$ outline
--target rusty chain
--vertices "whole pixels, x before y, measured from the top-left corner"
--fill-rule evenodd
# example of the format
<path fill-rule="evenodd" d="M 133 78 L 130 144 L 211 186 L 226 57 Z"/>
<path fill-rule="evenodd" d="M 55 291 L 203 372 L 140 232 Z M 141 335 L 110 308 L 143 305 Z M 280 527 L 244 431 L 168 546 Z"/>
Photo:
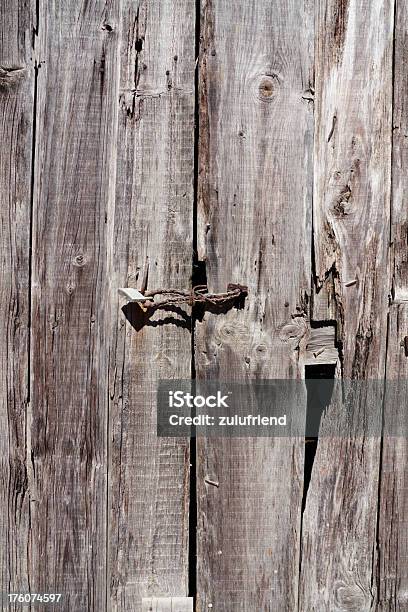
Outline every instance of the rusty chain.
<path fill-rule="evenodd" d="M 198 285 L 193 287 L 191 291 L 171 289 L 160 289 L 144 292 L 145 297 L 152 298 L 143 302 L 144 309 L 154 310 L 168 306 L 175 306 L 185 304 L 192 306 L 199 304 L 205 306 L 219 307 L 232 302 L 246 296 L 248 291 L 247 287 L 242 285 L 229 283 L 227 291 L 223 293 L 209 293 L 207 285 Z M 155 300 L 159 295 L 164 299 Z"/>

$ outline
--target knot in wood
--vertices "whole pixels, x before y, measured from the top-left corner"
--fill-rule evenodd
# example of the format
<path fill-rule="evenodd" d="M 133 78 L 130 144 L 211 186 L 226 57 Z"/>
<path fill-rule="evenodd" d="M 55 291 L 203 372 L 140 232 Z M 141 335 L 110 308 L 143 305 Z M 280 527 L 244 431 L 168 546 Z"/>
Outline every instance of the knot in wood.
<path fill-rule="evenodd" d="M 217 330 L 216 335 L 216 339 L 220 345 L 234 344 L 234 346 L 242 345 L 246 345 L 248 342 L 248 325 L 241 321 L 233 320 L 235 321 L 229 321 L 221 325 Z"/>
<path fill-rule="evenodd" d="M 258 87 L 258 98 L 263 102 L 270 103 L 275 96 L 280 85 L 280 80 L 277 74 L 273 73 L 271 74 L 266 74 L 261 77 Z"/>
<path fill-rule="evenodd" d="M 291 322 L 283 326 L 280 331 L 280 338 L 282 342 L 290 344 L 291 348 L 295 350 L 299 348 L 300 343 L 305 336 L 307 337 L 309 332 L 307 323 L 303 315 L 298 317 L 293 317 Z"/>
<path fill-rule="evenodd" d="M 341 584 L 335 588 L 335 601 L 340 608 L 348 612 L 360 612 L 363 610 L 367 609 L 370 604 L 371 600 L 370 594 L 365 592 L 359 584 L 349 584 L 351 585 Z"/>
<path fill-rule="evenodd" d="M 84 256 L 81 254 L 79 254 L 74 257 L 74 262 L 73 262 L 76 267 L 80 267 L 84 266 L 85 260 L 84 261 Z"/>

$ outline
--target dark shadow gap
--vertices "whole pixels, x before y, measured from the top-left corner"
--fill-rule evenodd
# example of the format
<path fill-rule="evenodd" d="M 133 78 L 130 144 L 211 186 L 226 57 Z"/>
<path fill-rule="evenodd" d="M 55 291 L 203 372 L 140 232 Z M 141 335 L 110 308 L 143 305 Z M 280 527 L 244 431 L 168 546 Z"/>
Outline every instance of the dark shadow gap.
<path fill-rule="evenodd" d="M 304 479 L 302 505 L 302 515 L 305 508 L 307 496 L 311 478 L 313 466 L 317 449 L 318 439 L 317 435 L 322 415 L 330 403 L 333 391 L 336 366 L 332 364 L 321 364 L 315 365 L 305 366 L 305 380 L 307 392 L 306 423 L 305 451 L 304 462 Z M 319 385 L 316 380 L 326 381 L 324 384 Z"/>
<path fill-rule="evenodd" d="M 193 261 L 193 267 L 192 286 L 195 287 L 199 285 L 203 285 L 207 286 L 207 279 L 206 262 L 198 259 L 196 254 Z M 196 250 L 196 244 L 194 248 Z"/>
<path fill-rule="evenodd" d="M 30 404 L 32 400 L 32 387 L 31 383 L 32 373 L 32 348 L 33 294 L 33 229 L 35 197 L 36 160 L 37 134 L 38 108 L 38 90 L 39 70 L 41 65 L 35 58 L 34 65 L 33 102 L 33 122 L 32 131 L 31 154 L 30 198 L 28 238 L 28 286 L 27 341 L 27 391 L 25 411 L 26 424 L 29 418 Z M 35 479 L 35 457 L 33 449 L 27 438 L 27 430 L 26 428 L 25 439 L 25 452 L 26 464 L 31 463 L 32 473 Z M 33 33 L 32 42 L 32 51 L 34 56 L 36 40 L 39 30 L 39 0 L 36 0 L 36 22 Z M 31 516 L 31 497 L 30 495 L 28 506 L 28 520 L 30 539 L 31 540 L 32 519 Z M 31 590 L 31 577 L 29 574 L 28 579 L 28 586 L 30 592 Z"/>
<path fill-rule="evenodd" d="M 40 65 L 35 60 L 34 69 L 33 113 L 32 146 L 31 169 L 30 201 L 29 222 L 29 242 L 28 281 L 28 329 L 27 340 L 28 360 L 27 377 L 28 375 L 27 394 L 27 401 L 29 404 L 31 397 L 31 338 L 32 316 L 32 303 L 33 249 L 33 227 L 35 196 L 35 181 L 36 159 L 37 123 L 38 89 L 38 81 Z"/>
<path fill-rule="evenodd" d="M 195 77 L 195 99 L 194 122 L 194 172 L 193 176 L 194 192 L 192 229 L 193 233 L 192 240 L 193 253 L 192 266 L 192 287 L 207 284 L 206 269 L 205 262 L 198 261 L 197 242 L 198 181 L 199 175 L 199 70 L 201 4 L 200 0 L 196 0 L 195 5 L 195 58 L 196 62 Z M 189 544 L 188 567 L 188 595 L 196 600 L 197 590 L 197 464 L 196 457 L 197 447 L 196 440 L 193 430 L 190 440 L 190 488 L 189 511 Z M 192 386 L 196 378 L 195 347 L 195 326 L 197 318 L 193 307 L 191 313 L 191 372 Z"/>

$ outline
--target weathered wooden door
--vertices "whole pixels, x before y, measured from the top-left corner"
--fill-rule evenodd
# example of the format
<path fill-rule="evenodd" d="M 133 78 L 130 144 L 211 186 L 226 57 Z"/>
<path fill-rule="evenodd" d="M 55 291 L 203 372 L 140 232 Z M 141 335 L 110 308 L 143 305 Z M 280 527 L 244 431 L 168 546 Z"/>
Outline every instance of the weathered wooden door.
<path fill-rule="evenodd" d="M 1 475 L 0 568 L 3 609 L 44 609 L 40 599 L 22 600 L 20 595 L 62 594 L 54 609 L 84 611 L 193 610 L 220 612 L 408 610 L 407 453 L 405 437 L 363 430 L 357 435 L 344 435 L 336 397 L 326 411 L 318 442 L 299 438 L 161 438 L 156 435 L 156 393 L 159 380 L 180 379 L 251 381 L 266 379 L 303 379 L 326 376 L 375 384 L 383 429 L 395 433 L 405 422 L 405 397 L 394 381 L 408 377 L 407 249 L 408 81 L 407 75 L 408 5 L 399 0 L 3 0 L 0 4 L 0 422 Z M 150 314 L 120 300 L 118 287 L 187 289 L 204 280 L 212 292 L 224 291 L 230 282 L 248 286 L 244 308 L 199 316 L 188 305 Z M 355 409 L 362 424 L 370 417 L 370 404 L 362 393 Z M 307 404 L 298 408 L 307 420 Z"/>

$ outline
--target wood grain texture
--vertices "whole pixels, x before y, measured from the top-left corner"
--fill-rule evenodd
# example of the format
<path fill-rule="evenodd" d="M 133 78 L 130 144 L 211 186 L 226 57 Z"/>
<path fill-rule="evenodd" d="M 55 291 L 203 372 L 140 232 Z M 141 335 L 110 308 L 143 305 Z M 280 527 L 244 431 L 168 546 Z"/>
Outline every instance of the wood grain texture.
<path fill-rule="evenodd" d="M 142 601 L 142 612 L 193 612 L 193 598 L 186 598 L 144 598 Z"/>
<path fill-rule="evenodd" d="M 330 280 L 337 308 L 328 307 L 329 312 L 336 312 L 339 335 L 343 342 L 345 378 L 379 377 L 384 371 L 385 355 L 385 326 L 389 293 L 388 254 L 391 172 L 392 80 L 393 6 L 392 0 L 380 0 L 368 11 L 365 0 L 322 1 L 317 3 L 316 57 L 315 62 L 316 78 L 314 185 L 314 245 L 317 291 Z M 381 88 L 375 86 L 377 78 L 381 78 Z"/>
<path fill-rule="evenodd" d="M 306 337 L 310 285 L 312 142 L 313 119 L 311 82 L 313 67 L 313 10 L 309 2 L 233 3 L 222 0 L 218 2 L 205 1 L 202 6 L 200 80 L 200 141 L 198 239 L 200 259 L 206 259 L 209 290 L 224 290 L 229 281 L 249 285 L 249 294 L 244 311 L 234 309 L 223 315 L 206 314 L 203 323 L 197 324 L 196 359 L 198 378 L 249 381 L 258 378 L 300 378 L 299 349 Z M 303 477 L 303 440 L 269 439 L 224 439 L 197 439 L 198 489 L 198 610 L 203 611 L 211 606 L 219 612 L 266 610 L 295 610 L 297 606 L 300 518 Z M 219 482 L 219 487 L 208 485 L 209 480 Z"/>
<path fill-rule="evenodd" d="M 406 196 L 408 185 L 407 171 L 408 163 L 408 147 L 407 143 L 408 127 L 408 75 L 405 69 L 408 53 L 408 9 L 405 3 L 399 0 L 395 0 L 394 63 L 394 82 L 392 149 L 392 223 L 391 242 L 392 246 L 393 298 L 397 301 L 408 300 L 408 265 L 407 242 L 408 220 Z"/>
<path fill-rule="evenodd" d="M 191 285 L 192 253 L 194 136 L 195 9 L 189 0 L 134 3 L 129 0 L 122 3 L 120 22 L 121 38 L 117 176 L 114 242 L 114 277 L 116 286 L 142 287 L 148 266 L 148 289 L 169 288 L 188 289 Z M 110 423 L 109 572 L 109 610 L 141 611 L 142 597 L 186 597 L 188 588 L 189 442 L 183 439 L 158 439 L 156 435 L 156 392 L 158 379 L 188 379 L 191 375 L 191 323 L 188 309 L 159 310 L 149 319 L 136 303 L 120 309 L 123 303 L 116 299 L 109 368 Z"/>
<path fill-rule="evenodd" d="M 40 66 L 38 80 L 36 161 L 34 181 L 32 269 L 31 392 L 31 448 L 33 486 L 31 514 L 31 590 L 35 592 L 58 592 L 63 593 L 60 610 L 104 610 L 106 602 L 107 410 L 107 340 L 110 327 L 109 254 L 112 247 L 112 210 L 114 199 L 112 163 L 116 146 L 115 113 L 117 106 L 118 37 L 103 26 L 117 17 L 117 2 L 100 0 L 91 3 L 58 0 L 39 3 L 39 33 L 38 50 Z"/>
<path fill-rule="evenodd" d="M 0 3 L 0 251 L 1 255 L 0 276 L 1 295 L 0 304 L 0 487 L 0 592 L 15 590 L 27 590 L 30 584 L 28 543 L 30 524 L 29 512 L 30 496 L 27 460 L 27 408 L 29 400 L 28 374 L 29 370 L 29 265 L 30 219 L 34 78 L 34 62 L 32 58 L 32 30 L 35 24 L 35 14 L 34 3 L 11 0 Z M 13 610 L 20 606 L 10 606 L 6 609 Z"/>
<path fill-rule="evenodd" d="M 407 135 L 408 131 L 407 113 L 408 109 L 408 82 L 405 67 L 408 51 L 408 12 L 406 3 L 396 0 L 395 5 L 394 50 L 394 82 L 392 150 L 391 249 L 392 295 L 394 301 L 390 308 L 387 353 L 387 377 L 384 410 L 384 434 L 380 483 L 379 527 L 378 539 L 379 545 L 378 580 L 379 587 L 379 611 L 406 610 L 408 603 L 408 550 L 407 535 L 408 491 L 407 407 L 408 351 L 408 261 L 407 243 L 408 213 L 406 202 L 408 155 Z"/>
<path fill-rule="evenodd" d="M 385 378 L 388 298 L 390 291 L 388 255 L 391 172 L 393 2 L 383 0 L 369 5 L 363 0 L 317 2 L 315 128 L 314 239 L 316 286 L 324 292 L 327 279 L 333 292 L 328 308 L 329 316 L 335 316 L 342 358 L 343 377 L 361 380 Z M 334 400 L 325 418 L 325 427 L 329 427 L 336 437 L 320 437 L 303 519 L 300 609 L 330 611 L 372 610 L 376 601 L 376 581 L 378 480 L 380 456 L 379 437 L 347 437 L 342 430 L 338 403 Z M 364 423 L 374 405 L 381 406 L 381 388 L 373 405 L 363 394 L 356 401 L 355 415 Z"/>
<path fill-rule="evenodd" d="M 361 381 L 389 378 L 374 398 L 361 394 L 355 406 L 359 421 L 369 417 L 372 405 L 384 403 L 383 428 L 402 435 L 344 437 L 340 402 L 336 396 L 324 415 L 309 486 L 304 461 L 305 439 L 197 439 L 197 610 L 224 612 L 397 612 L 408 610 L 408 493 L 406 420 L 408 351 L 407 161 L 408 149 L 407 5 L 401 0 L 200 0 L 199 134 L 195 125 L 195 3 L 190 0 L 1 0 L 0 11 L 0 592 L 62 592 L 60 611 L 193 612 L 189 589 L 189 488 L 190 446 L 188 440 L 156 438 L 156 381 L 191 377 L 191 312 L 174 307 L 147 317 L 137 304 L 124 306 L 118 287 L 190 288 L 195 212 L 199 261 L 205 262 L 210 291 L 224 291 L 230 281 L 249 285 L 245 307 L 218 315 L 207 312 L 195 327 L 195 365 L 198 379 L 304 378 L 305 366 L 336 365 L 336 376 Z M 199 136 L 198 193 L 194 193 L 194 139 Z"/>
<path fill-rule="evenodd" d="M 387 362 L 387 378 L 384 408 L 384 434 L 380 483 L 379 530 L 378 536 L 379 548 L 378 579 L 379 589 L 377 609 L 382 612 L 401 611 L 407 609 L 408 597 L 408 452 L 407 440 L 408 432 L 406 410 L 408 399 L 408 360 L 405 340 L 408 334 L 408 304 L 392 304 L 390 312 L 389 339 Z"/>

